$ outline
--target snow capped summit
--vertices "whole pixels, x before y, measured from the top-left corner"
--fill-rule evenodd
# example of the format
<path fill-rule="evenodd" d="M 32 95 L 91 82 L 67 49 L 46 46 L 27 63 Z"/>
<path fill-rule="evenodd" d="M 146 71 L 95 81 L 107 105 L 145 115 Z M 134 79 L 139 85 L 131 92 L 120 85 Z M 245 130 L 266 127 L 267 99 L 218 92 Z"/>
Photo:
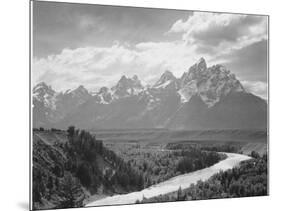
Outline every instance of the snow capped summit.
<path fill-rule="evenodd" d="M 106 87 L 101 87 L 98 93 L 99 94 L 104 94 L 108 93 L 109 89 Z"/>
<path fill-rule="evenodd" d="M 170 88 L 168 89 L 177 89 L 178 84 L 177 83 L 177 79 L 173 74 L 173 73 L 167 70 L 161 75 L 161 76 L 159 80 L 153 85 L 153 88 L 157 89 L 161 88 L 162 89 Z"/>
<path fill-rule="evenodd" d="M 180 80 L 181 82 L 181 86 L 183 86 L 191 80 L 200 78 L 205 76 L 206 74 L 207 67 L 206 62 L 204 58 L 200 58 L 195 64 L 190 67 L 188 72 L 185 72 L 182 76 Z"/>
<path fill-rule="evenodd" d="M 57 121 L 58 119 L 62 118 L 70 112 L 75 108 L 84 103 L 93 96 L 81 85 L 75 89 L 71 90 L 68 90 L 64 92 L 56 92 L 49 86 L 46 83 L 42 82 L 38 84 L 33 88 L 33 104 L 39 111 L 44 113 L 42 119 L 48 119 L 48 121 L 53 122 Z"/>
<path fill-rule="evenodd" d="M 45 83 L 43 82 L 39 82 L 33 89 L 33 98 L 42 103 L 47 107 L 52 108 L 50 109 L 55 109 L 56 106 L 55 103 L 56 92 L 53 90 L 51 86 L 49 86 Z"/>
<path fill-rule="evenodd" d="M 144 87 L 142 86 L 141 82 L 135 74 L 132 78 L 127 77 L 124 75 L 123 75 L 116 85 L 111 88 L 111 92 L 112 91 L 114 96 L 113 97 L 117 99 L 124 97 L 135 95 L 142 91 Z"/>
<path fill-rule="evenodd" d="M 111 88 L 103 87 L 92 96 L 85 87 L 81 85 L 75 89 L 66 91 L 65 93 L 57 93 L 49 86 L 43 82 L 40 83 L 33 88 L 34 97 L 45 104 L 47 107 L 55 108 L 57 98 L 64 102 L 64 105 L 70 103 L 75 105 L 79 105 L 85 102 L 92 97 L 96 97 L 97 101 L 102 104 L 109 104 L 115 100 L 124 98 L 125 97 L 138 96 L 143 99 L 146 94 L 150 96 L 150 101 L 158 102 L 159 96 L 162 98 L 168 97 L 168 95 L 175 95 L 180 96 L 181 103 L 188 103 L 192 96 L 199 96 L 204 103 L 209 107 L 211 107 L 215 104 L 220 101 L 221 97 L 225 96 L 232 92 L 245 92 L 243 87 L 233 74 L 222 65 L 215 65 L 211 67 L 208 67 L 204 58 L 201 58 L 194 64 L 178 80 L 168 69 L 164 72 L 156 83 L 149 88 L 144 87 L 136 74 L 131 78 L 124 75 L 119 80 L 116 85 Z"/>
<path fill-rule="evenodd" d="M 73 95 L 78 94 L 85 94 L 89 93 L 87 89 L 82 85 L 79 86 L 75 89 L 69 89 L 64 92 L 64 94 L 67 94 L 65 95 L 69 94 Z"/>
<path fill-rule="evenodd" d="M 108 104 L 112 102 L 112 95 L 110 90 L 106 87 L 102 87 L 96 95 L 98 97 L 99 101 L 99 103 L 104 104 Z"/>
<path fill-rule="evenodd" d="M 198 63 L 194 64 L 199 68 L 197 69 L 206 70 L 207 67 L 205 59 L 202 57 L 196 62 Z"/>
<path fill-rule="evenodd" d="M 142 88 L 141 82 L 135 74 L 132 78 L 127 77 L 124 75 L 123 75 L 115 87 L 116 89 L 121 88 L 119 89 L 126 88 Z"/>
<path fill-rule="evenodd" d="M 43 82 L 36 85 L 33 89 L 33 114 L 35 127 L 41 126 L 52 127 L 54 124 L 60 128 L 65 128 L 71 124 L 76 125 L 82 128 L 136 128 L 153 127 L 182 129 L 238 128 L 242 125 L 249 128 L 253 127 L 257 128 L 266 126 L 266 110 L 267 106 L 265 101 L 245 91 L 238 79 L 228 69 L 222 65 L 214 65 L 208 68 L 204 58 L 201 58 L 184 73 L 181 78 L 177 78 L 168 70 L 164 72 L 155 84 L 144 87 L 137 75 L 130 77 L 123 75 L 113 88 L 102 87 L 97 91 L 89 93 L 85 87 L 81 86 L 65 92 L 56 92 L 49 86 Z M 240 118 L 232 118 L 237 116 Z"/>
<path fill-rule="evenodd" d="M 164 81 L 176 79 L 176 78 L 171 71 L 167 70 L 162 74 L 162 75 L 160 79 L 160 80 L 164 80 Z"/>
<path fill-rule="evenodd" d="M 233 74 L 222 65 L 215 65 L 211 67 L 207 68 L 205 60 L 202 57 L 197 63 L 190 67 L 188 73 L 184 73 L 180 80 L 181 87 L 178 92 L 181 97 L 182 102 L 188 102 L 191 97 L 195 95 L 199 95 L 203 101 L 208 107 L 212 107 L 215 103 L 219 102 L 220 98 L 223 96 L 225 96 L 231 92 L 243 92 L 245 91 L 239 80 L 237 80 L 234 74 Z"/>
<path fill-rule="evenodd" d="M 81 85 L 79 86 L 75 89 L 71 90 L 68 90 L 63 94 L 71 98 L 76 98 L 80 100 L 82 102 L 88 99 L 91 95 L 88 91 L 84 86 Z"/>
<path fill-rule="evenodd" d="M 33 89 L 33 93 L 36 93 L 41 94 L 45 92 L 50 93 L 48 94 L 53 94 L 55 92 L 52 88 L 52 87 L 47 85 L 45 82 L 41 82 L 37 84 Z"/>

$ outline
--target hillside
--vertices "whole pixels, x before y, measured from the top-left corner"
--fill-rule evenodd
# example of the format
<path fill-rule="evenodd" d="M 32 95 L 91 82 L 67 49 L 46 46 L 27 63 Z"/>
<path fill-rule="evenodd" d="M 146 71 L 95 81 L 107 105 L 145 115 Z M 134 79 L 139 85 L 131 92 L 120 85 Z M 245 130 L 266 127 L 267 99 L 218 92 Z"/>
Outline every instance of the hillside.
<path fill-rule="evenodd" d="M 95 137 L 84 131 L 75 130 L 73 127 L 68 132 L 55 130 L 49 131 L 44 131 L 34 130 L 33 135 L 33 209 L 57 208 L 78 207 L 84 206 L 84 202 L 91 194 L 105 194 L 109 195 L 115 193 L 124 193 L 138 190 L 142 188 L 142 178 L 133 170 L 120 158 L 113 152 L 104 147 L 102 142 L 95 139 Z"/>

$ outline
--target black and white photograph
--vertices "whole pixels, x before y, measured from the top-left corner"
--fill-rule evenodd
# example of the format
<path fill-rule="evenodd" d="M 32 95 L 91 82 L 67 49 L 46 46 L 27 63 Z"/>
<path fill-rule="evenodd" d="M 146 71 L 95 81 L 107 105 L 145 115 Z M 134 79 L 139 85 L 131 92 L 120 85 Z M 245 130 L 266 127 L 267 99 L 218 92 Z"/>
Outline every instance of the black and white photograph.
<path fill-rule="evenodd" d="M 30 162 L 31 170 L 30 180 L 31 210 L 39 210 L 119 205 L 132 205 L 131 209 L 138 204 L 252 197 L 269 195 L 269 150 L 268 113 L 269 97 L 268 93 L 269 57 L 269 16 L 264 14 L 250 14 L 209 11 L 169 9 L 142 7 L 38 1 L 33 0 L 30 5 L 30 51 L 30 104 L 31 118 Z"/>

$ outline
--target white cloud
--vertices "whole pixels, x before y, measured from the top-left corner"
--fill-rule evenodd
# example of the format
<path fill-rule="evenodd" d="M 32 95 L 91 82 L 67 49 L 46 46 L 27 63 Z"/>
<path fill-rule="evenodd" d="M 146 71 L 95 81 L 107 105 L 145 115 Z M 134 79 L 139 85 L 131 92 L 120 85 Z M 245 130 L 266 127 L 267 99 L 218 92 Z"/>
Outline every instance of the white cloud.
<path fill-rule="evenodd" d="M 240 49 L 247 46 L 259 41 L 263 39 L 267 39 L 267 16 L 255 16 L 249 15 L 229 14 L 213 13 L 201 12 L 193 12 L 195 13 L 185 21 L 181 19 L 175 22 L 168 33 L 183 33 L 182 38 L 186 43 L 188 45 L 196 45 L 198 50 L 202 53 L 204 52 L 208 52 L 211 54 L 218 53 L 227 53 L 235 49 Z"/>
<path fill-rule="evenodd" d="M 267 95 L 267 83 L 260 81 L 241 81 L 242 84 L 246 90 L 247 91 L 264 99 L 267 100 L 268 96 Z"/>
<path fill-rule="evenodd" d="M 126 44 L 122 45 L 116 42 L 111 46 L 102 48 L 94 46 L 74 49 L 64 49 L 60 54 L 54 55 L 39 59 L 34 58 L 33 63 L 33 80 L 34 84 L 43 81 L 51 85 L 58 90 L 64 90 L 75 87 L 81 84 L 85 85 L 89 89 L 95 90 L 105 85 L 111 87 L 119 80 L 122 75 L 130 76 L 137 74 L 144 83 L 152 83 L 157 80 L 164 71 L 168 69 L 174 73 L 178 77 L 182 75 L 200 56 L 195 54 L 192 46 L 186 46 L 183 41 L 177 41 L 175 42 L 149 42 L 141 43 L 131 46 Z"/>
<path fill-rule="evenodd" d="M 39 59 L 34 58 L 33 63 L 33 81 L 35 84 L 40 81 L 44 81 L 52 85 L 56 89 L 61 90 L 65 90 L 82 84 L 91 88 L 95 89 L 104 84 L 110 83 L 115 80 L 115 76 L 121 75 L 123 70 L 120 68 L 133 61 L 135 57 L 135 52 L 118 45 L 114 45 L 107 48 L 93 47 L 89 47 L 73 49 L 64 49 L 60 54 L 54 55 Z"/>
<path fill-rule="evenodd" d="M 266 38 L 266 17 L 258 18 L 254 16 L 208 13 L 194 13 L 187 21 L 179 20 L 174 23 L 169 32 L 170 33 L 183 33 L 182 40 L 166 42 L 144 42 L 134 45 L 127 43 L 120 43 L 117 41 L 108 47 L 101 47 L 91 46 L 82 48 L 70 49 L 64 49 L 61 53 L 43 58 L 39 59 L 33 58 L 33 84 L 43 81 L 51 85 L 57 90 L 64 90 L 75 87 L 81 84 L 92 90 L 96 90 L 102 86 L 112 87 L 119 79 L 123 75 L 131 76 L 137 74 L 144 83 L 154 83 L 166 69 L 171 70 L 178 78 L 195 62 L 201 57 L 204 57 L 209 65 L 230 62 L 220 59 L 219 61 L 217 55 L 223 55 L 228 54 L 237 48 L 242 48 L 260 40 Z M 81 27 L 94 27 L 95 23 L 83 16 Z M 246 84 L 250 89 L 258 93 L 263 91 L 258 90 L 258 85 Z"/>

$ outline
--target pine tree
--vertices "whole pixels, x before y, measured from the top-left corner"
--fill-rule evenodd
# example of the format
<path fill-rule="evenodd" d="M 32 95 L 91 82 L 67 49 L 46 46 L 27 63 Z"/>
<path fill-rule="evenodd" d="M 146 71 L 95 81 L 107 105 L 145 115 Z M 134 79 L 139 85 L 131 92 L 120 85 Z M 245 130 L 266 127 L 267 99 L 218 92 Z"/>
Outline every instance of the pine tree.
<path fill-rule="evenodd" d="M 61 188 L 63 195 L 64 200 L 59 204 L 57 208 L 67 208 L 80 207 L 82 206 L 82 202 L 84 198 L 80 199 L 78 199 L 79 192 L 81 194 L 83 194 L 82 191 L 77 183 L 77 182 L 71 175 L 67 175 L 65 181 L 62 186 Z"/>
<path fill-rule="evenodd" d="M 181 186 L 180 186 L 177 192 L 177 201 L 183 200 L 182 199 L 182 194 L 183 196 L 182 191 Z"/>

